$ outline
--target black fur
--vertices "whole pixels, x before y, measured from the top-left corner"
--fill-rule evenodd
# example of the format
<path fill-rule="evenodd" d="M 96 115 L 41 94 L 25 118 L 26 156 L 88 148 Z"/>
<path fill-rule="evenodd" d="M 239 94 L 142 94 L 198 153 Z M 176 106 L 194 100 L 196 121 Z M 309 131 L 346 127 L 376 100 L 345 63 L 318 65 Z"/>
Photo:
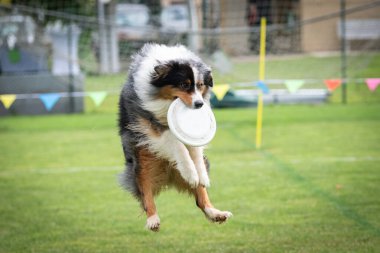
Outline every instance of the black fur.
<path fill-rule="evenodd" d="M 136 145 L 146 137 L 142 134 L 131 130 L 126 127 L 131 123 L 136 122 L 138 116 L 142 117 L 151 122 L 152 126 L 162 131 L 168 129 L 168 127 L 163 125 L 156 119 L 152 113 L 145 110 L 141 107 L 141 102 L 133 88 L 133 77 L 130 76 L 120 95 L 119 106 L 119 133 L 121 137 L 122 145 L 127 167 L 126 171 L 121 176 L 121 182 L 135 197 L 140 198 L 140 193 L 135 180 L 138 173 L 139 167 L 138 159 L 136 157 L 135 149 Z"/>
<path fill-rule="evenodd" d="M 194 75 L 192 70 L 189 64 L 182 63 L 174 61 L 161 65 L 155 67 L 156 73 L 152 78 L 153 79 L 152 83 L 155 87 L 160 88 L 168 84 L 174 86 L 181 88 L 189 92 L 193 92 L 195 88 Z M 186 80 L 190 80 L 190 85 L 184 85 Z"/>

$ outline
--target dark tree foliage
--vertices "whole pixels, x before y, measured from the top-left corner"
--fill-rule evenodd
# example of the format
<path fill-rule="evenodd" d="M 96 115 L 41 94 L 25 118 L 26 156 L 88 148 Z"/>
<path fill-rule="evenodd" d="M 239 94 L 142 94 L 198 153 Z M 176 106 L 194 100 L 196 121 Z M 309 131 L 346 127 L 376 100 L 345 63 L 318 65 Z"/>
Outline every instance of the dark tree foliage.
<path fill-rule="evenodd" d="M 55 1 L 49 0 L 13 0 L 11 4 L 19 5 L 30 6 L 28 7 L 47 9 L 45 10 L 64 12 L 68 14 L 83 15 L 87 16 L 90 15 L 96 15 L 96 6 L 97 0 L 53 0 Z"/>

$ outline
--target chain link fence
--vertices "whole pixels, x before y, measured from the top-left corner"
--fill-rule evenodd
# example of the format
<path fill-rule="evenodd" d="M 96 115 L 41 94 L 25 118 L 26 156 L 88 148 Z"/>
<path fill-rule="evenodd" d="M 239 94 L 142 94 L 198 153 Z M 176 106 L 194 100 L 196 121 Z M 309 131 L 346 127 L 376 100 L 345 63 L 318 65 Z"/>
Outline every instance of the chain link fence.
<path fill-rule="evenodd" d="M 380 53 L 380 1 L 356 1 L 352 0 L 330 1 L 290 0 L 236 1 L 220 0 L 156 1 L 87 1 L 83 3 L 76 1 L 33 1 L 1 1 L 0 8 L 0 82 L 0 94 L 12 94 L 10 81 L 22 86 L 28 81 L 38 86 L 40 76 L 52 75 L 43 88 L 16 90 L 12 93 L 59 92 L 74 94 L 70 104 L 88 91 L 105 91 L 109 94 L 117 94 L 126 77 L 131 55 L 145 43 L 153 42 L 171 45 L 181 43 L 202 56 L 214 69 L 216 84 L 228 84 L 231 91 L 254 101 L 259 64 L 260 28 L 259 24 L 262 17 L 267 19 L 266 58 L 266 68 L 265 83 L 271 91 L 265 102 L 281 102 L 283 94 L 294 95 L 315 90 L 319 90 L 322 101 L 341 102 L 341 96 L 335 91 L 326 85 L 326 80 L 335 79 L 342 80 L 338 92 L 344 84 L 348 86 L 348 101 L 379 102 L 379 96 L 369 90 L 365 84 L 367 79 L 380 77 L 379 65 Z M 294 92 L 290 90 L 290 81 L 302 80 L 302 85 Z M 47 84 L 55 81 L 62 88 L 46 89 Z M 82 107 L 71 106 L 71 111 L 82 111 Z"/>

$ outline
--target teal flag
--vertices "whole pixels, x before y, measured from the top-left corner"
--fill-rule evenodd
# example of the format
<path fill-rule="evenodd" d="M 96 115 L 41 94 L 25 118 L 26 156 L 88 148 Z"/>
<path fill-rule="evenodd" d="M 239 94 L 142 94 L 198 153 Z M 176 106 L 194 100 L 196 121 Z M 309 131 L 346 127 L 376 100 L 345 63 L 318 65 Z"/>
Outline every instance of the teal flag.
<path fill-rule="evenodd" d="M 55 105 L 58 101 L 60 99 L 61 95 L 57 93 L 48 93 L 44 94 L 40 94 L 39 97 L 40 99 L 43 103 L 45 107 L 48 111 L 52 111 L 51 110 Z"/>
<path fill-rule="evenodd" d="M 256 84 L 257 87 L 261 89 L 264 94 L 269 94 L 270 91 L 268 86 L 262 81 L 258 81 Z"/>
<path fill-rule="evenodd" d="M 89 92 L 87 93 L 89 96 L 93 101 L 96 106 L 96 107 L 100 106 L 105 99 L 107 95 L 107 92 L 103 91 L 98 91 L 100 92 Z"/>
<path fill-rule="evenodd" d="M 290 93 L 292 93 L 292 94 L 297 92 L 304 84 L 305 83 L 304 80 L 286 80 L 285 83 L 285 85 Z"/>

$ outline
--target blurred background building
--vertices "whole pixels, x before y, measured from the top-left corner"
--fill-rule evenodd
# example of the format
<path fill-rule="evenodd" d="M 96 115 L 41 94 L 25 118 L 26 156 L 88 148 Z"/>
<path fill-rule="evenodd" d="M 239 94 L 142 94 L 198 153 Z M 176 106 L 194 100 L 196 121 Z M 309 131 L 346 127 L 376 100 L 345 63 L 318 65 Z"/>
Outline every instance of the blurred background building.
<path fill-rule="evenodd" d="M 341 16 L 342 1 L 310 0 L 177 0 L 117 1 L 113 0 L 63 1 L 29 0 L 2 0 L 0 9 L 1 17 L 0 23 L 2 44 L 15 38 L 16 44 L 35 45 L 46 49 L 45 54 L 52 53 L 52 41 L 46 32 L 59 22 L 64 25 L 72 23 L 81 31 L 78 39 L 79 65 L 85 71 L 108 73 L 118 72 L 127 66 L 128 57 L 145 42 L 154 42 L 170 44 L 183 43 L 198 53 L 209 55 L 219 50 L 230 56 L 257 55 L 259 44 L 259 34 L 258 25 L 261 17 L 266 17 L 268 23 L 267 54 L 285 54 L 333 51 L 339 51 L 341 46 L 339 25 Z M 364 0 L 345 0 L 345 10 L 347 10 L 347 45 L 350 50 L 374 49 L 378 48 L 378 42 L 380 18 L 378 1 Z"/>
<path fill-rule="evenodd" d="M 105 74 L 125 74 L 128 69 L 131 55 L 145 43 L 152 42 L 174 45 L 178 43 L 186 45 L 204 59 L 225 82 L 244 82 L 249 85 L 259 77 L 252 66 L 258 62 L 260 30 L 260 18 L 267 18 L 266 50 L 268 59 L 282 57 L 287 60 L 297 57 L 301 58 L 309 55 L 334 56 L 334 68 L 328 68 L 320 73 L 312 65 L 304 70 L 307 65 L 294 63 L 291 71 L 281 72 L 284 68 L 276 65 L 275 72 L 267 72 L 268 85 L 283 83 L 284 78 L 307 79 L 312 88 L 317 86 L 321 78 L 341 77 L 345 80 L 347 76 L 347 61 L 351 70 L 358 70 L 358 66 L 364 66 L 380 52 L 380 0 L 172 0 L 91 0 L 83 1 L 65 0 L 0 0 L 0 94 L 34 94 L 38 92 L 67 92 L 67 104 L 62 106 L 61 111 L 83 111 L 82 94 L 87 77 Z M 353 72 L 348 74 L 355 82 L 362 76 Z M 363 57 L 348 58 L 354 55 Z M 33 108 L 28 104 L 25 108 Z"/>

